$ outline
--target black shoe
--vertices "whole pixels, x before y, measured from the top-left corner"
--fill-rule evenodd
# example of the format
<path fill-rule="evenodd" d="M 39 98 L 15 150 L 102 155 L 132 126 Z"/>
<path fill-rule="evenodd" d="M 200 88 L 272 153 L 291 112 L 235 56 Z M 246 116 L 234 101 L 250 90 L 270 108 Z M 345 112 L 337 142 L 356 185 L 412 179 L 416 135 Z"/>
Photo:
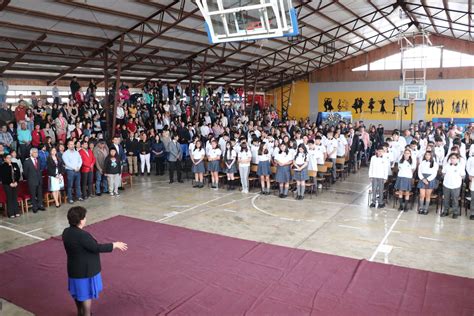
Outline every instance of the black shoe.
<path fill-rule="evenodd" d="M 470 215 L 469 219 L 472 220 L 474 220 L 474 215 Z"/>
<path fill-rule="evenodd" d="M 283 197 L 283 198 L 287 198 L 288 195 L 284 194 Z"/>
<path fill-rule="evenodd" d="M 101 193 L 96 193 L 96 196 L 101 196 L 103 194 Z"/>
<path fill-rule="evenodd" d="M 280 193 L 279 196 L 280 198 L 284 198 L 284 194 Z"/>
<path fill-rule="evenodd" d="M 381 204 L 380 205 L 379 203 L 378 208 L 381 209 L 385 207 L 385 204 L 383 203 Z"/>
<path fill-rule="evenodd" d="M 147 176 L 150 176 L 150 173 L 148 173 Z"/>
<path fill-rule="evenodd" d="M 41 206 L 37 209 L 40 211 L 45 211 L 46 210 L 44 206 Z"/>
<path fill-rule="evenodd" d="M 400 205 L 398 209 L 398 211 L 403 211 L 404 208 L 403 205 Z"/>
<path fill-rule="evenodd" d="M 182 180 L 178 180 L 178 183 L 184 183 L 184 181 Z"/>
<path fill-rule="evenodd" d="M 449 216 L 449 212 L 442 212 L 440 215 L 440 217 L 444 217 Z"/>
<path fill-rule="evenodd" d="M 139 174 L 140 173 L 135 173 L 135 177 L 136 175 L 138 178 Z"/>
<path fill-rule="evenodd" d="M 38 209 L 33 209 L 33 213 L 37 213 L 38 211 Z"/>
<path fill-rule="evenodd" d="M 304 196 L 300 196 L 300 199 L 298 200 L 303 200 L 304 198 Z"/>
<path fill-rule="evenodd" d="M 457 219 L 458 217 L 458 215 L 457 214 L 453 214 L 452 217 L 453 219 Z"/>
<path fill-rule="evenodd" d="M 125 190 L 125 188 L 123 187 L 119 187 L 118 190 Z"/>
<path fill-rule="evenodd" d="M 203 188 L 204 186 L 205 185 L 201 184 L 197 187 L 199 188 Z"/>
<path fill-rule="evenodd" d="M 371 203 L 369 207 L 371 208 L 375 208 L 376 206 L 376 204 L 375 203 Z"/>
<path fill-rule="evenodd" d="M 193 185 L 193 188 L 198 188 L 200 185 L 197 183 Z"/>
<path fill-rule="evenodd" d="M 428 215 L 429 211 L 426 209 L 425 211 L 424 209 L 422 215 Z"/>
<path fill-rule="evenodd" d="M 170 180 L 169 183 L 170 184 L 174 183 L 174 180 Z"/>

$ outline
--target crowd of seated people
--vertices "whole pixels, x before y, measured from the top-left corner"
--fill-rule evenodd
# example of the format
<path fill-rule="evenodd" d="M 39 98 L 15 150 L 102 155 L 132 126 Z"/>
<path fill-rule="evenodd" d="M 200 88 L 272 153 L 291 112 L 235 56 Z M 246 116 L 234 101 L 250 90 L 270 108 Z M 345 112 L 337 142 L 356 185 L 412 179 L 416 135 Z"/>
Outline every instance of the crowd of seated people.
<path fill-rule="evenodd" d="M 296 200 L 303 200 L 306 192 L 326 186 L 344 177 L 344 172 L 357 172 L 363 166 L 369 166 L 369 177 L 372 182 L 372 196 L 371 207 L 383 208 L 388 197 L 396 196 L 401 211 L 408 211 L 414 198 L 418 199 L 417 210 L 420 215 L 428 214 L 432 196 L 442 197 L 442 216 L 449 216 L 451 208 L 454 219 L 460 214 L 459 199 L 470 198 L 465 191 L 474 192 L 471 180 L 474 175 L 474 148 L 470 147 L 473 124 L 462 130 L 453 124 L 445 124 L 435 127 L 431 122 L 412 124 L 404 131 L 396 130 L 388 137 L 382 125 L 366 127 L 362 121 L 351 123 L 342 121 L 335 126 L 317 124 L 308 118 L 298 120 L 280 117 L 274 107 L 246 109 L 242 104 L 243 90 L 225 86 L 212 87 L 184 86 L 159 81 L 146 83 L 141 92 L 132 94 L 126 84 L 110 90 L 108 103 L 113 104 L 116 90 L 119 94 L 115 117 L 116 126 L 108 130 L 113 111 L 104 108 L 105 100 L 96 99 L 97 85 L 92 79 L 85 90 L 75 78 L 70 83 L 70 97 L 68 103 L 62 105 L 56 84 L 53 88 L 53 102 L 49 104 L 39 96 L 33 95 L 28 100 L 21 95 L 14 109 L 3 102 L 1 111 L 0 152 L 2 156 L 2 180 L 8 217 L 20 216 L 18 203 L 21 183 L 26 187 L 33 212 L 44 211 L 44 194 L 50 192 L 57 208 L 61 205 L 61 192 L 65 190 L 67 203 L 73 203 L 104 194 L 116 197 L 120 196 L 123 172 L 135 176 L 163 175 L 167 169 L 170 183 L 183 181 L 183 173 L 194 172 L 193 188 L 202 189 L 206 183 L 213 190 L 234 190 L 239 186 L 242 193 L 248 193 L 254 183 L 263 195 L 269 195 L 273 188 L 283 200 L 292 192 Z M 469 219 L 474 219 L 473 211 Z"/>

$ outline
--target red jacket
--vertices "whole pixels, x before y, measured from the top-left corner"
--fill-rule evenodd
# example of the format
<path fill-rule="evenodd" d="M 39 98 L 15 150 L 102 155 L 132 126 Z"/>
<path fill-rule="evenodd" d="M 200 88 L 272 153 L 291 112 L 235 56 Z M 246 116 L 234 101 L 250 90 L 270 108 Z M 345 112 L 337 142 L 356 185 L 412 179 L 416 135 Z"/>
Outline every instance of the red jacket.
<path fill-rule="evenodd" d="M 32 138 L 31 145 L 34 147 L 38 148 L 40 144 L 45 144 L 46 142 L 46 138 L 45 134 L 43 130 L 41 130 L 38 132 L 35 130 L 34 129 L 31 133 Z"/>
<path fill-rule="evenodd" d="M 83 149 L 82 148 L 79 152 L 82 160 L 82 163 L 81 172 L 92 172 L 94 171 L 94 167 L 96 160 L 92 150 L 88 149 L 87 151 Z"/>

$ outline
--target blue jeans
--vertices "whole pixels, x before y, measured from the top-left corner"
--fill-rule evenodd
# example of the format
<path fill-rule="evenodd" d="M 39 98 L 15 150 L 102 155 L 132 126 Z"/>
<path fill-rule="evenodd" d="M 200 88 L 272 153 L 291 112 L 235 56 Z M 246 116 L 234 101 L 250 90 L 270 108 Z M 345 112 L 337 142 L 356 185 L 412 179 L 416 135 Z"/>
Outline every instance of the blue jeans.
<path fill-rule="evenodd" d="M 102 193 L 100 192 L 103 191 L 103 193 L 108 193 L 108 183 L 107 178 L 104 174 L 103 176 L 100 171 L 96 170 L 96 184 L 95 182 L 96 190 L 96 194 Z M 104 189 L 102 190 L 101 191 L 101 186 Z"/>
<path fill-rule="evenodd" d="M 182 155 L 183 159 L 187 157 L 188 155 L 188 151 L 189 145 L 187 144 L 180 144 L 181 146 L 182 151 Z"/>
<path fill-rule="evenodd" d="M 66 170 L 67 178 L 67 191 L 68 201 L 73 200 L 72 193 L 72 189 L 74 185 L 74 187 L 76 192 L 76 196 L 77 198 L 81 198 L 82 197 L 80 185 L 81 185 L 81 176 L 80 172 L 76 172 L 72 170 Z"/>

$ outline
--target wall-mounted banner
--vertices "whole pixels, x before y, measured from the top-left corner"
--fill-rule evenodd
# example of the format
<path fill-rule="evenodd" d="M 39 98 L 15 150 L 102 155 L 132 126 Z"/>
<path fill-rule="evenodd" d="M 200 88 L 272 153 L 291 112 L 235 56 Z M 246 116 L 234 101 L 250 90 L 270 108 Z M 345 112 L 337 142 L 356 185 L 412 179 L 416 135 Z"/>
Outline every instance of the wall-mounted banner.
<path fill-rule="evenodd" d="M 352 122 L 352 113 L 348 111 L 346 112 L 319 112 L 321 116 L 321 124 L 325 125 L 326 123 L 330 126 L 334 126 L 338 125 L 340 121 L 343 121 L 347 123 L 347 124 Z"/>
<path fill-rule="evenodd" d="M 432 91 L 428 90 L 426 105 L 426 120 L 431 120 L 434 118 L 470 118 L 474 117 L 474 90 L 462 90 Z"/>
<path fill-rule="evenodd" d="M 338 92 L 320 92 L 318 98 L 318 111 L 323 112 L 336 111 L 334 112 L 351 111 L 353 120 L 412 120 L 412 105 L 399 107 L 400 103 L 398 100 L 399 91 L 340 91 Z"/>

